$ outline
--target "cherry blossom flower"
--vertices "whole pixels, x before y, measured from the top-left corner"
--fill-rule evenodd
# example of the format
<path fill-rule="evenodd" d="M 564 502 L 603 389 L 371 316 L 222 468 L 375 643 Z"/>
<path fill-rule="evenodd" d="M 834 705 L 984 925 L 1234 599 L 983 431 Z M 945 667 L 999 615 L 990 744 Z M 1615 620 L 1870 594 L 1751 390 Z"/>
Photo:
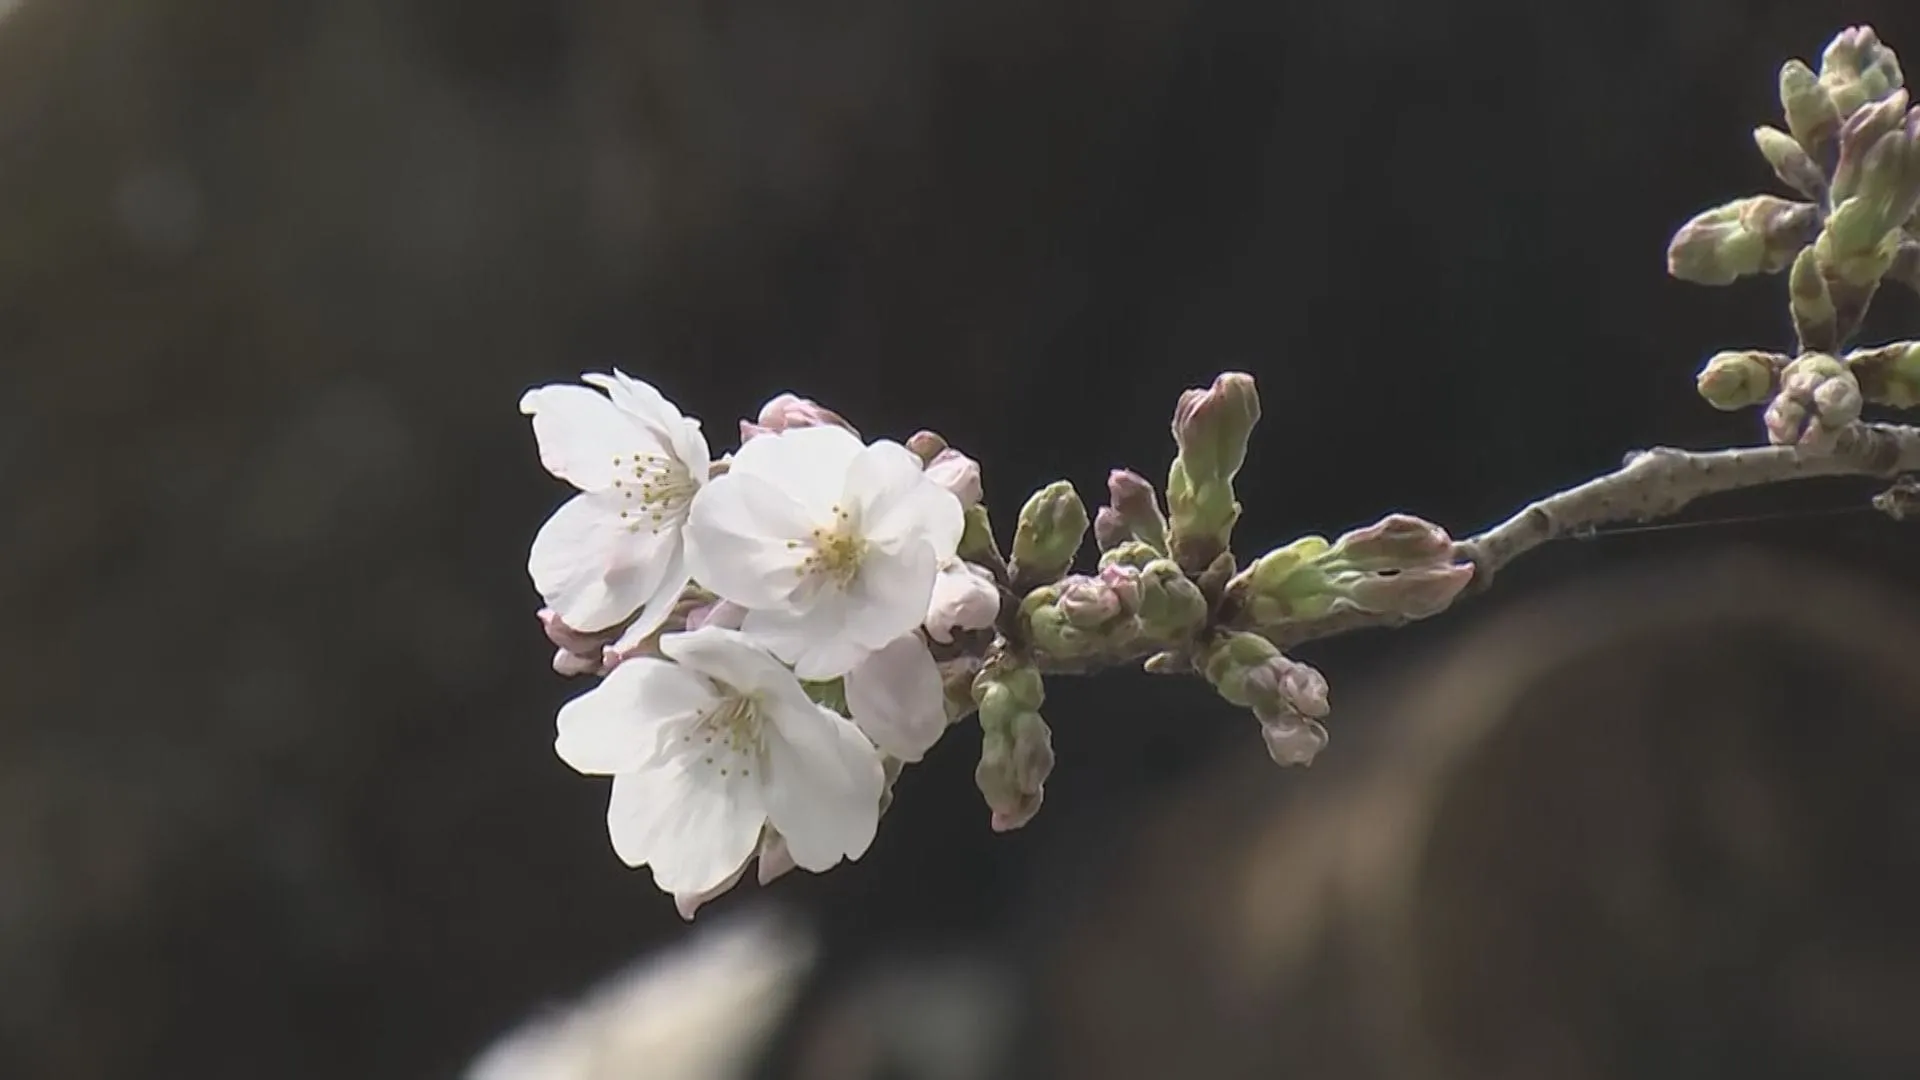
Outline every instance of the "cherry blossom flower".
<path fill-rule="evenodd" d="M 920 626 L 926 616 L 940 562 L 953 556 L 965 522 L 958 499 L 923 475 L 920 459 L 898 443 L 883 440 L 866 446 L 840 426 L 802 427 L 751 439 L 732 458 L 727 473 L 710 481 L 692 506 L 686 527 L 691 568 L 702 587 L 749 610 L 742 629 L 763 641 L 803 679 L 822 680 L 844 675 L 862 660 Z"/>
<path fill-rule="evenodd" d="M 633 620 L 611 647 L 620 653 L 659 629 L 689 581 L 682 532 L 692 501 L 708 480 L 710 453 L 697 421 L 686 417 L 651 386 L 615 370 L 612 375 L 587 374 L 581 378 L 591 386 L 549 385 L 529 391 L 521 400 L 521 412 L 531 417 L 543 466 L 581 492 L 560 507 L 541 528 L 532 545 L 528 567 L 533 583 L 560 624 L 587 635 Z"/>
<path fill-rule="evenodd" d="M 794 673 L 741 632 L 710 625 L 697 631 L 664 635 L 659 644 L 665 659 L 639 655 L 618 665 L 596 688 L 566 704 L 558 716 L 557 755 L 580 773 L 614 776 L 607 821 L 614 850 L 628 866 L 650 866 L 656 885 L 686 906 L 738 878 L 770 826 L 778 832 L 794 865 L 818 873 L 865 853 L 876 831 L 885 776 L 879 752 L 852 722 L 809 699 Z"/>

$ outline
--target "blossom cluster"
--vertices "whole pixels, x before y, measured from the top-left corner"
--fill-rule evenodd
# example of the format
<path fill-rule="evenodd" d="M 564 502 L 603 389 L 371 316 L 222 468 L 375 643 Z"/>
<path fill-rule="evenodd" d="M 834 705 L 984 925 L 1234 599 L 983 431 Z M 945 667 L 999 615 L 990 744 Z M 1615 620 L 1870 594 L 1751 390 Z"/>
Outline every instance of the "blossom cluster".
<path fill-rule="evenodd" d="M 595 687 L 566 703 L 558 713 L 556 753 L 580 773 L 613 777 L 607 819 L 613 849 L 628 866 L 646 866 L 685 916 L 737 883 L 756 860 L 762 884 L 794 867 L 819 873 L 867 851 L 901 765 L 918 761 L 941 736 L 951 719 L 943 678 L 929 645 L 993 625 L 1002 603 L 994 578 L 957 558 L 967 507 L 980 499 L 979 466 L 937 440 L 865 441 L 844 419 L 808 400 L 783 393 L 741 426 L 739 448 L 715 460 L 702 427 L 649 384 L 616 371 L 529 390 L 522 400 L 547 471 L 577 489 L 536 534 L 527 563 L 561 674 L 603 676 Z"/>

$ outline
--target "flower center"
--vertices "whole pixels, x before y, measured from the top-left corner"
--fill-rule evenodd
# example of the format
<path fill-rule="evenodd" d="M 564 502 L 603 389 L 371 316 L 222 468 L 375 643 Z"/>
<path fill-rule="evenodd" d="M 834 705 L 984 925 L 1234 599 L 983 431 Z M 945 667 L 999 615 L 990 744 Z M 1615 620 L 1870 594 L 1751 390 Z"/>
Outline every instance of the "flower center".
<path fill-rule="evenodd" d="M 700 752 L 702 765 L 716 769 L 720 777 L 738 776 L 750 778 L 754 766 L 760 762 L 765 752 L 764 722 L 758 703 L 754 698 L 736 693 L 726 693 L 715 708 L 701 716 L 690 732 L 683 736 L 683 742 L 691 744 Z"/>
<path fill-rule="evenodd" d="M 867 551 L 868 543 L 857 531 L 848 512 L 836 504 L 831 524 L 811 530 L 811 551 L 803 560 L 799 568 L 800 575 L 824 577 L 843 587 L 850 583 L 857 574 Z"/>
<path fill-rule="evenodd" d="M 657 533 L 680 522 L 698 487 L 686 466 L 672 455 L 656 452 L 645 452 L 625 456 L 615 455 L 612 461 L 618 473 L 611 483 L 621 494 L 625 504 L 618 514 L 630 533 L 645 529 Z"/>

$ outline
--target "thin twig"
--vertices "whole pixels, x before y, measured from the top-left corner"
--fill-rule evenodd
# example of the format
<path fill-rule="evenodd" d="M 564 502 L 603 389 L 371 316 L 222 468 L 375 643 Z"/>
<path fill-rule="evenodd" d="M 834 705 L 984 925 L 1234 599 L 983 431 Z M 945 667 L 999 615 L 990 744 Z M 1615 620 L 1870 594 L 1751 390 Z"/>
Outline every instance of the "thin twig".
<path fill-rule="evenodd" d="M 1579 535 L 1605 524 L 1650 521 L 1673 514 L 1702 497 L 1802 479 L 1839 476 L 1891 477 L 1920 469 L 1920 426 L 1858 424 L 1841 433 L 1832 449 L 1819 451 L 1795 447 L 1761 447 L 1703 451 L 1658 448 L 1633 454 L 1622 468 L 1534 502 L 1496 526 L 1455 544 L 1455 558 L 1475 565 L 1475 581 L 1469 593 L 1484 591 L 1502 568 L 1525 553 L 1549 541 Z M 1406 618 L 1349 610 L 1322 618 L 1284 624 L 1262 631 L 1281 648 L 1361 629 L 1404 625 Z"/>

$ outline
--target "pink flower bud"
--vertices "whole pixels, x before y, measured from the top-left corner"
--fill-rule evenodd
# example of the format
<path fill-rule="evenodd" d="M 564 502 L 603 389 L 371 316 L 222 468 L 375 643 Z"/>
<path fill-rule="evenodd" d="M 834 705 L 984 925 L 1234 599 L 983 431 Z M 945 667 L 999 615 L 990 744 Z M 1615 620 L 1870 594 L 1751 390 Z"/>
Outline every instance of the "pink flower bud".
<path fill-rule="evenodd" d="M 1271 758 L 1275 763 L 1285 766 L 1309 766 L 1330 740 L 1325 727 L 1314 720 L 1298 717 L 1286 717 L 1272 720 L 1262 718 L 1261 735 Z"/>
<path fill-rule="evenodd" d="M 999 613 L 1001 600 L 998 588 L 990 574 L 981 568 L 955 558 L 944 564 L 936 577 L 924 626 L 930 638 L 941 643 L 951 642 L 955 630 L 978 630 L 992 627 Z"/>
<path fill-rule="evenodd" d="M 945 448 L 935 454 L 925 467 L 925 476 L 954 495 L 960 502 L 964 510 L 979 504 L 983 496 L 981 469 L 977 462 L 955 449 Z"/>
<path fill-rule="evenodd" d="M 742 444 L 757 436 L 777 433 L 796 428 L 823 426 L 837 426 L 858 435 L 857 430 L 839 415 L 811 400 L 791 393 L 782 393 L 767 402 L 761 409 L 755 422 L 741 421 L 740 428 Z"/>
<path fill-rule="evenodd" d="M 944 450 L 948 449 L 948 444 L 944 438 L 937 433 L 929 430 L 922 430 L 907 439 L 904 445 L 921 460 L 923 466 L 929 463 Z"/>
<path fill-rule="evenodd" d="M 553 669 L 562 676 L 601 675 L 611 669 L 603 662 L 603 649 L 620 636 L 623 626 L 619 625 L 600 631 L 586 632 L 577 630 L 564 623 L 551 608 L 541 608 L 537 616 L 548 638 L 558 648 L 553 660 Z"/>

